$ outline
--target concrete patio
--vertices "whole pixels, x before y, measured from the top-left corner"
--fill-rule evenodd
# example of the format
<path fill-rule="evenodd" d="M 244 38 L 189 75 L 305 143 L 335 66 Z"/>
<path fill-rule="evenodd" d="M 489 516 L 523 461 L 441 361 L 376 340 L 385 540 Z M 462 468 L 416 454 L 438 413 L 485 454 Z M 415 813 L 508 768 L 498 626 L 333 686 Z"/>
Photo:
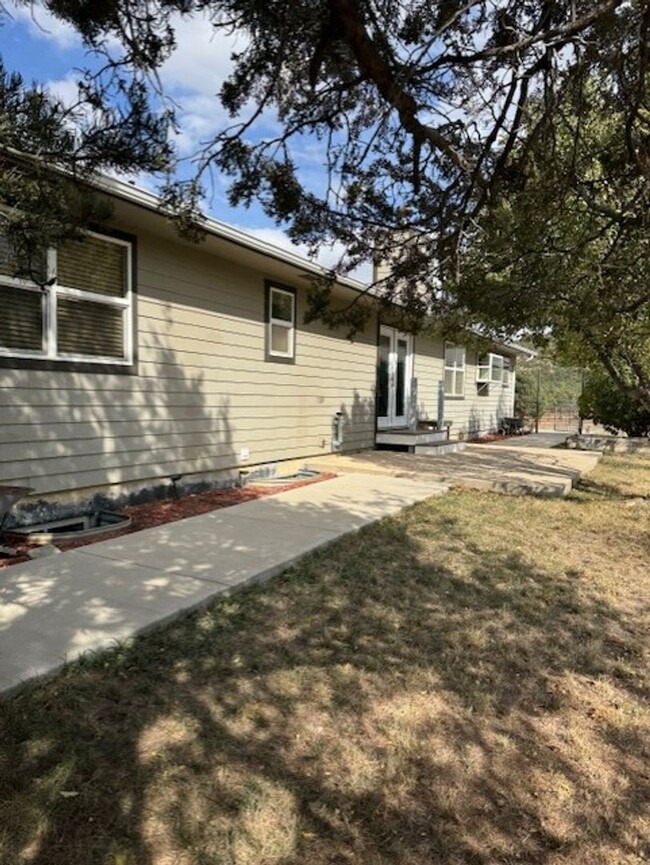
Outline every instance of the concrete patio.
<path fill-rule="evenodd" d="M 523 495 L 530 494 L 554 497 L 565 496 L 580 477 L 594 469 L 601 457 L 601 453 L 559 449 L 555 447 L 566 439 L 566 434 L 542 433 L 489 443 L 468 444 L 462 452 L 436 456 L 387 451 L 370 451 L 353 455 L 333 455 L 309 461 L 310 467 L 325 469 L 338 473 L 359 472 L 381 473 L 396 477 L 429 481 L 455 488 L 463 488 Z"/>

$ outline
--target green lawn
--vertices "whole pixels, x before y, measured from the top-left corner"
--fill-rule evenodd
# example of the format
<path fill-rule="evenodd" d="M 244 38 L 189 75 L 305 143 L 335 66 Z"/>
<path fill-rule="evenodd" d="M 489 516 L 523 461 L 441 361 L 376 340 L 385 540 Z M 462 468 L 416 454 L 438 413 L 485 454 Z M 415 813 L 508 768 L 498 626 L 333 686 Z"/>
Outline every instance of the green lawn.
<path fill-rule="evenodd" d="M 650 454 L 606 458 L 579 491 L 564 501 L 460 492 L 431 500 L 363 530 L 300 564 L 269 584 L 246 591 L 105 656 L 73 666 L 55 680 L 0 705 L 0 862 L 46 865 L 344 865 L 605 865 L 629 865 L 650 859 L 650 730 L 648 653 L 650 594 Z"/>

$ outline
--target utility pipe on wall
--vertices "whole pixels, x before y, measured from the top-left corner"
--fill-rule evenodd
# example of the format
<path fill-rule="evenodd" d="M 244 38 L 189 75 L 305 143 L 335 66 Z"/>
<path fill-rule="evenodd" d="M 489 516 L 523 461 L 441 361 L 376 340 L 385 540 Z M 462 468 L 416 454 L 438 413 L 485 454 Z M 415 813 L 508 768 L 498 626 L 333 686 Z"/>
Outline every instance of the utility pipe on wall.
<path fill-rule="evenodd" d="M 344 414 L 342 411 L 337 411 L 334 416 L 332 424 L 333 432 L 331 447 L 332 445 L 332 450 L 337 451 L 341 449 L 343 441 L 343 436 Z"/>

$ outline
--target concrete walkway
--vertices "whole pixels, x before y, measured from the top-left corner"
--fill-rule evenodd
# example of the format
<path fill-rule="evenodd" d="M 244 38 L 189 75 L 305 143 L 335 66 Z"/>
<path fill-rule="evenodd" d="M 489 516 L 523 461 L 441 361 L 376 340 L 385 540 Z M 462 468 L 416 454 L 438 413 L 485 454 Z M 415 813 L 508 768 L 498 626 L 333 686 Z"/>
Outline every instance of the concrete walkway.
<path fill-rule="evenodd" d="M 91 650 L 101 650 L 251 582 L 268 579 L 307 553 L 334 541 L 341 536 L 423 499 L 446 492 L 448 487 L 425 476 L 415 480 L 365 473 L 353 474 L 109 540 L 0 571 L 0 693 L 8 693 L 33 678 L 53 674 L 63 663 Z"/>
<path fill-rule="evenodd" d="M 433 495 L 444 494 L 451 486 L 520 494 L 565 495 L 577 479 L 596 465 L 601 454 L 548 448 L 554 441 L 531 436 L 492 444 L 469 445 L 464 452 L 437 457 L 391 452 L 368 452 L 352 456 L 332 456 L 312 461 L 315 466 L 335 470 L 339 478 L 157 527 L 16 566 L 0 571 L 0 693 L 8 693 L 32 678 L 49 675 L 84 652 L 101 650 L 249 583 L 270 578 L 309 552 L 328 544 L 347 533 Z"/>

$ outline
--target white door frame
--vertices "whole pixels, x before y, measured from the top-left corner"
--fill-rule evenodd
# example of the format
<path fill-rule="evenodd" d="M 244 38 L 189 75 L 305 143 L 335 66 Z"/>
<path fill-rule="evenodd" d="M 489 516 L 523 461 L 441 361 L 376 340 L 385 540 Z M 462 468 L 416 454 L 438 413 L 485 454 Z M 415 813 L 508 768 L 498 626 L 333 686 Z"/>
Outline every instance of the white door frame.
<path fill-rule="evenodd" d="M 388 378 L 388 414 L 384 416 L 377 416 L 377 427 L 381 429 L 397 427 L 408 427 L 410 420 L 409 416 L 411 397 L 411 385 L 413 373 L 413 336 L 396 330 L 396 328 L 381 324 L 380 329 L 380 336 L 387 336 L 390 342 L 389 349 Z M 397 379 L 398 357 L 397 345 L 399 340 L 405 341 L 407 350 L 404 372 L 404 389 L 403 414 L 397 414 L 396 400 L 397 396 Z"/>

